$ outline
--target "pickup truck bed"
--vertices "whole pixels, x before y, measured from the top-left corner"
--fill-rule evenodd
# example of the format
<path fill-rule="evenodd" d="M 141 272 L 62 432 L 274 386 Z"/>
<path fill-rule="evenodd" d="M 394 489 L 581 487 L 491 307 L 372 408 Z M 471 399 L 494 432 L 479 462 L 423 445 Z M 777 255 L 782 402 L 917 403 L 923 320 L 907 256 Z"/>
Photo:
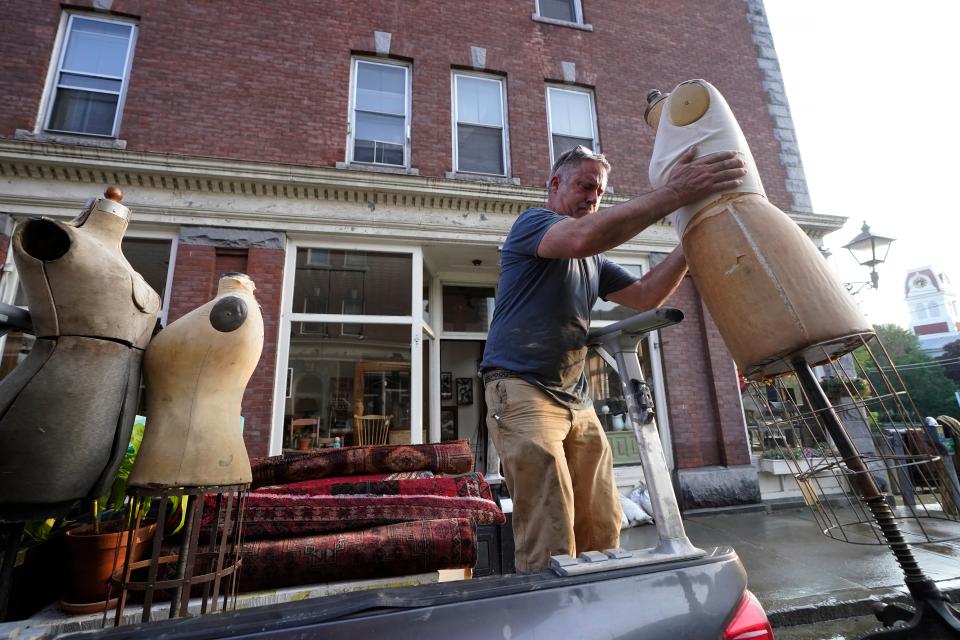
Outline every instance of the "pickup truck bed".
<path fill-rule="evenodd" d="M 616 568 L 575 576 L 559 576 L 552 572 L 484 578 L 441 584 L 376 590 L 273 605 L 220 614 L 126 626 L 70 636 L 76 638 L 120 639 L 125 638 L 179 639 L 199 640 L 209 638 L 272 638 L 341 640 L 406 638 L 471 640 L 508 639 L 566 639 L 587 640 L 604 638 L 658 640 L 722 638 L 725 626 L 746 590 L 746 574 L 733 548 L 727 547 L 708 549 L 705 557 L 625 568 Z"/>

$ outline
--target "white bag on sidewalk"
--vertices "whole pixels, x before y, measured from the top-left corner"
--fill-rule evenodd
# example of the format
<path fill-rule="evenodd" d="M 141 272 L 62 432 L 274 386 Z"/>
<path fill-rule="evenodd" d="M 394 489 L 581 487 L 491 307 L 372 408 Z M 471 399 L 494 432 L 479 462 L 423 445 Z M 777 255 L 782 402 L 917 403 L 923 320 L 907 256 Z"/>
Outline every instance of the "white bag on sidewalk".
<path fill-rule="evenodd" d="M 627 496 L 619 495 L 620 499 L 622 511 L 621 529 L 632 527 L 653 522 L 653 518 L 650 514 L 652 510 L 649 497 L 645 483 L 641 479 L 634 487 Z"/>

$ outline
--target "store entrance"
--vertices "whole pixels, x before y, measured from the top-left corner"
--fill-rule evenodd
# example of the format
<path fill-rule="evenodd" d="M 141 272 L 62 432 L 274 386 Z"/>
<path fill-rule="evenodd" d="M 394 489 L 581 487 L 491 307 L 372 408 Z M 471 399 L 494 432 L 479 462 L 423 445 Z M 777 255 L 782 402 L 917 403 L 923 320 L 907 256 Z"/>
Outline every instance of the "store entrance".
<path fill-rule="evenodd" d="M 457 340 L 445 339 L 440 342 L 440 419 L 441 441 L 468 439 L 474 454 L 475 468 L 481 471 L 485 469 L 487 453 L 487 431 L 485 425 L 486 409 L 483 394 L 483 387 L 477 373 L 482 358 L 485 340 Z"/>

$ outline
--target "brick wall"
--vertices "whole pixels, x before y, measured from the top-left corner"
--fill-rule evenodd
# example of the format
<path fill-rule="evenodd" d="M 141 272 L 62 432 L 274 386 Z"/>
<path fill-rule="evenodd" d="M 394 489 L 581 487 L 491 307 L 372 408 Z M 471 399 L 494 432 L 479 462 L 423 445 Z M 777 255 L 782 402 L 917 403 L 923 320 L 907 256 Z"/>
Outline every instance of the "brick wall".
<path fill-rule="evenodd" d="M 256 286 L 255 296 L 260 304 L 264 323 L 264 346 L 260 361 L 247 386 L 242 403 L 242 414 L 245 418 L 244 435 L 249 455 L 262 456 L 268 454 L 272 407 L 273 391 L 280 310 L 284 253 L 282 249 L 257 248 L 220 250 L 219 261 L 217 246 L 181 243 L 178 247 L 168 320 L 172 322 L 211 299 L 215 294 L 221 273 L 218 264 L 222 267 L 226 264 L 230 270 L 243 272 L 252 278 Z"/>
<path fill-rule="evenodd" d="M 687 277 L 666 305 L 682 310 L 685 316 L 684 321 L 661 331 L 661 339 L 671 430 L 676 466 L 681 469 L 719 465 L 749 464 L 750 460 L 742 413 L 739 402 L 739 391 L 732 358 L 723 343 L 716 325 L 703 305 L 692 279 Z"/>
<path fill-rule="evenodd" d="M 412 161 L 424 176 L 441 176 L 452 169 L 450 69 L 471 66 L 470 46 L 486 48 L 486 68 L 507 77 L 512 166 L 524 185 L 542 186 L 549 163 L 544 82 L 562 80 L 561 60 L 576 64 L 576 82 L 595 89 L 601 144 L 615 166 L 610 183 L 619 193 L 638 193 L 648 189 L 647 168 L 654 135 L 642 121 L 646 91 L 652 88 L 668 90 L 683 80 L 700 76 L 719 86 L 737 114 L 756 159 L 771 201 L 785 209 L 791 204 L 762 76 L 745 0 L 618 2 L 584 0 L 584 18 L 594 29 L 589 32 L 531 21 L 535 0 L 490 0 L 486 2 L 332 2 L 234 0 L 226 10 L 216 3 L 170 0 L 164 2 L 114 1 L 113 12 L 139 17 L 140 27 L 120 136 L 135 150 L 325 166 L 344 161 L 351 53 L 375 53 L 374 30 L 392 33 L 390 55 L 413 62 Z M 0 77 L 4 78 L 5 100 L 0 103 L 0 137 L 12 137 L 17 128 L 33 129 L 60 16 L 60 3 L 53 0 L 3 3 L 0 25 Z"/>
<path fill-rule="evenodd" d="M 243 414 L 245 418 L 245 439 L 250 456 L 267 456 L 272 416 L 272 408 L 281 305 L 281 296 L 283 281 L 284 253 L 283 249 L 270 249 L 251 247 L 248 254 L 247 273 L 256 283 L 256 297 L 260 304 L 264 322 L 264 347 L 259 364 L 247 386 L 243 401 Z"/>

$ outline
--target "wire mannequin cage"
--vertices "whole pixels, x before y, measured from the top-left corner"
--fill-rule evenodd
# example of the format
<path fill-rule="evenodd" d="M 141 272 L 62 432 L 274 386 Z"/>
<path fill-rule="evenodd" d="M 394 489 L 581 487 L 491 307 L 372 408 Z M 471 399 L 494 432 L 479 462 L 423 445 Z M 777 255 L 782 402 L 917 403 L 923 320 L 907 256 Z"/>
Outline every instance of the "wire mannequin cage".
<path fill-rule="evenodd" d="M 888 352 L 873 333 L 862 333 L 818 344 L 764 367 L 775 375 L 751 382 L 747 412 L 766 449 L 784 459 L 793 472 L 802 495 L 825 536 L 845 542 L 888 546 L 900 566 L 915 607 L 878 603 L 874 611 L 885 627 L 862 638 L 960 638 L 960 617 L 934 582 L 922 572 L 910 546 L 958 539 L 956 527 L 949 524 L 960 519 L 960 484 L 938 420 L 921 416 Z M 950 427 L 960 425 L 947 416 L 940 419 Z M 821 367 L 819 377 L 810 364 Z"/>
<path fill-rule="evenodd" d="M 808 367 L 798 362 L 788 362 L 792 370 L 776 377 L 750 383 L 747 415 L 764 448 L 764 455 L 783 459 L 793 474 L 806 505 L 810 508 L 823 534 L 834 539 L 854 544 L 889 545 L 870 504 L 881 494 L 889 508 L 889 518 L 897 522 L 905 542 L 915 545 L 958 539 L 956 527 L 942 526 L 939 522 L 960 520 L 960 485 L 940 425 L 926 425 L 886 350 L 874 334 L 860 334 L 807 349 L 803 360 L 821 363 L 820 376 L 810 380 Z"/>
<path fill-rule="evenodd" d="M 175 618 L 230 610 L 236 608 L 239 577 L 242 561 L 242 539 L 244 506 L 248 485 L 221 485 L 201 487 L 130 488 L 130 525 L 126 532 L 127 541 L 122 558 L 119 547 L 115 550 L 114 571 L 109 583 L 119 596 L 114 619 L 115 626 L 134 621 L 147 622 L 156 618 Z M 149 505 L 157 504 L 157 514 L 166 514 L 171 501 L 178 497 L 183 524 L 175 529 L 176 521 L 157 516 L 149 551 L 143 560 L 134 555 L 134 539 Z M 106 609 L 102 623 L 106 626 Z"/>

